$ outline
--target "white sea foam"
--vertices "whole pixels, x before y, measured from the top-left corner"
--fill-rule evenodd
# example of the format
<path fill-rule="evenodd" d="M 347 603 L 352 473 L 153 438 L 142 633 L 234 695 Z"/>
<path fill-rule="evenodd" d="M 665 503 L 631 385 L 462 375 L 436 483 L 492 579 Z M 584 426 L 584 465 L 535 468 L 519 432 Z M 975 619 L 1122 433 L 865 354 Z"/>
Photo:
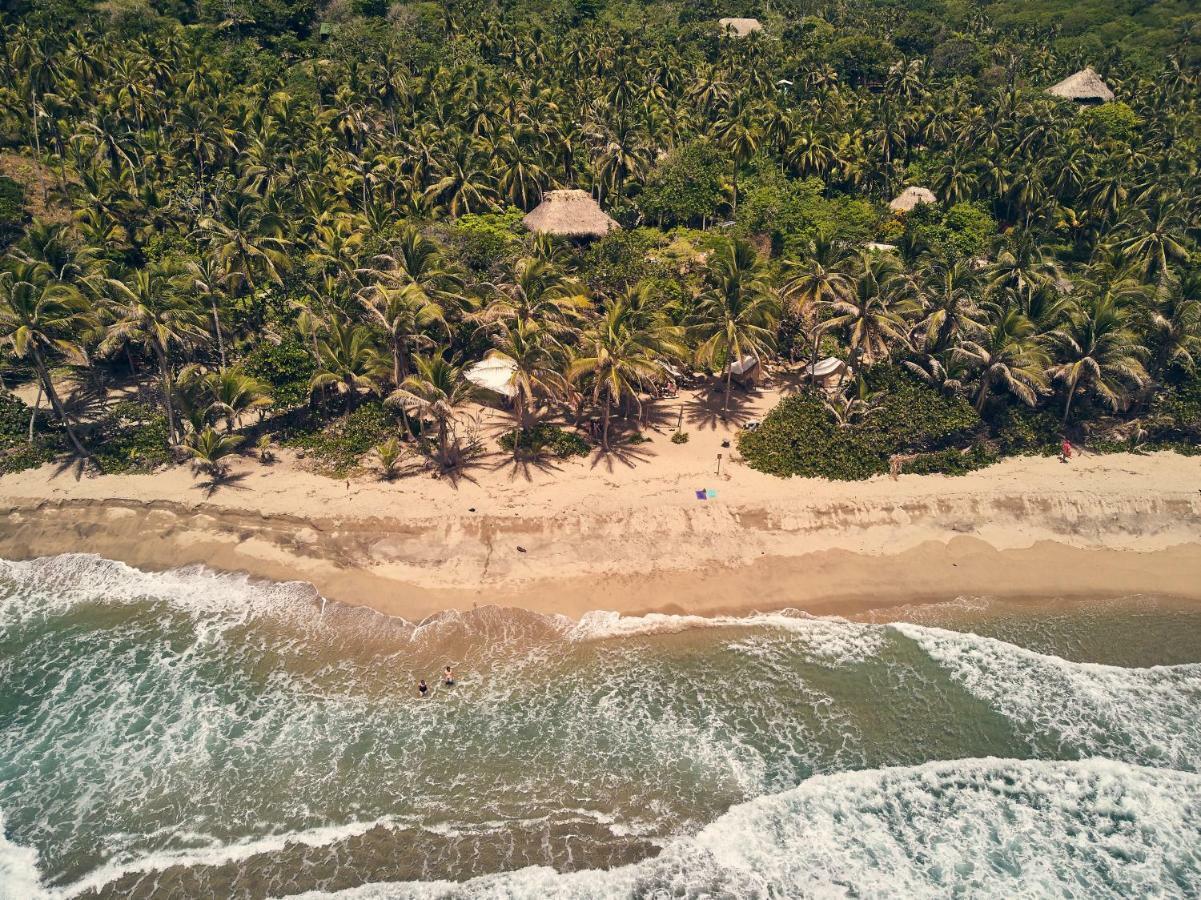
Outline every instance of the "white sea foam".
<path fill-rule="evenodd" d="M 543 866 L 458 882 L 373 884 L 332 894 L 318 891 L 299 895 L 304 900 L 397 900 L 401 898 L 604 898 L 638 896 L 836 897 L 929 898 L 952 896 L 1002 896 L 1019 900 L 1048 897 L 1188 897 L 1201 891 L 1201 776 L 1149 769 L 1103 760 L 1060 762 L 981 759 L 816 776 L 791 790 L 738 805 L 694 836 L 673 841 L 659 857 L 619 868 L 559 874 Z"/>
<path fill-rule="evenodd" d="M 1201 663 L 1139 669 L 1075 662 L 1021 648 L 995 639 L 911 624 L 897 624 L 891 627 L 913 640 L 958 683 L 1023 728 L 1034 743 L 1053 741 L 1059 750 L 1087 755 L 1115 756 L 1145 764 L 1195 771 L 1201 768 L 1201 731 L 1196 718 L 1201 699 Z"/>
<path fill-rule="evenodd" d="M 192 613 L 221 616 L 225 621 L 240 622 L 269 609 L 276 613 L 299 612 L 311 617 L 320 596 L 308 582 L 272 582 L 252 579 L 246 575 L 222 573 L 198 565 L 157 572 L 148 572 L 91 554 L 65 554 L 24 561 L 0 560 L 0 585 L 10 583 L 9 596 L 0 595 L 0 626 L 11 626 L 26 618 L 60 614 L 81 603 L 127 603 L 148 600 L 163 602 Z"/>
<path fill-rule="evenodd" d="M 41 886 L 41 875 L 38 869 L 38 855 L 36 850 L 13 843 L 5 837 L 4 813 L 0 809 L 0 900 L 40 900 L 48 895 Z"/>
<path fill-rule="evenodd" d="M 757 613 L 745 616 L 713 616 L 650 614 L 639 616 L 626 616 L 612 611 L 596 611 L 588 613 L 568 629 L 565 636 L 568 640 L 582 642 L 647 635 L 676 633 L 696 629 L 731 628 L 759 628 L 785 631 L 804 643 L 810 655 L 834 662 L 854 662 L 876 655 L 884 644 L 884 629 L 878 626 L 857 624 L 838 618 L 819 618 L 792 609 L 773 613 Z"/>

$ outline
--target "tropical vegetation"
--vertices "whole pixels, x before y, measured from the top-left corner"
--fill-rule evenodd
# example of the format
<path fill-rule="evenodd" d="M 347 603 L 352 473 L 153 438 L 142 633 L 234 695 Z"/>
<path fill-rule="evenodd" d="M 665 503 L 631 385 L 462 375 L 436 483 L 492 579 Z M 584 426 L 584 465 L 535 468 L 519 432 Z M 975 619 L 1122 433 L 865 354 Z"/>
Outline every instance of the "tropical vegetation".
<path fill-rule="evenodd" d="M 510 452 L 578 449 L 562 428 L 608 452 L 640 428 L 649 400 L 686 372 L 704 376 L 723 415 L 738 416 L 732 362 L 798 367 L 837 355 L 855 372 L 829 391 L 810 378 L 742 446 L 749 461 L 769 471 L 855 477 L 884 470 L 893 453 L 928 453 L 916 468 L 955 471 L 1004 453 L 1042 450 L 1061 433 L 1102 446 L 1195 446 L 1201 353 L 1201 13 L 1172 0 L 1150 0 L 1131 10 L 1097 2 L 795 0 L 738 7 L 624 0 L 467 0 L 463 3 L 267 0 L 17 0 L 0 21 L 0 360 L 5 386 L 28 385 L 36 410 L 4 395 L 0 466 L 13 470 L 63 454 L 104 472 L 192 460 L 217 477 L 234 454 L 275 442 L 318 457 L 324 470 L 341 476 L 361 463 L 392 477 L 410 450 L 441 471 L 465 465 L 479 449 L 469 368 L 485 358 L 514 367 Z M 586 190 L 622 227 L 593 243 L 524 231 L 520 219 L 554 188 Z M 1089 64 L 1116 93 L 1116 101 L 1083 108 L 1045 88 Z M 764 29 L 742 40 L 719 31 L 717 17 L 758 14 Z M 895 213 L 888 202 L 909 186 L 928 187 L 937 200 Z M 936 408 L 939 428 L 905 421 Z"/>

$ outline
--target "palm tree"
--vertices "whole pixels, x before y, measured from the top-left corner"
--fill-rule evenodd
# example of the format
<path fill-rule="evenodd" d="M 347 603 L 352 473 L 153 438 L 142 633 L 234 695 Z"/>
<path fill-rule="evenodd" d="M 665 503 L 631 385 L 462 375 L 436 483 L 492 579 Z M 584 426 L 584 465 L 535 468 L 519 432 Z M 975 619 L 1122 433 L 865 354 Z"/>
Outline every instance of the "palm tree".
<path fill-rule="evenodd" d="M 1030 406 L 1035 404 L 1039 395 L 1045 392 L 1047 382 L 1045 372 L 1050 358 L 1034 338 L 1034 326 L 1018 309 L 993 307 L 991 322 L 972 339 L 963 341 L 954 351 L 957 357 L 981 370 L 975 403 L 976 410 L 982 414 L 994 391 L 999 387 L 1014 395 L 1022 402 Z"/>
<path fill-rule="evenodd" d="M 628 398 L 640 412 L 639 391 L 664 376 L 663 363 L 647 350 L 643 337 L 629 328 L 618 304 L 608 309 L 604 317 L 583 335 L 577 354 L 568 366 L 568 378 L 573 384 L 584 380 L 590 385 L 593 404 L 600 407 L 602 419 L 601 439 L 603 450 L 610 450 L 609 431 L 611 412 Z"/>
<path fill-rule="evenodd" d="M 249 410 L 268 406 L 271 402 L 266 386 L 259 380 L 236 369 L 223 369 L 207 374 L 205 381 L 206 387 L 211 399 L 211 413 L 225 417 L 227 433 L 232 432 L 236 425 L 240 425 L 242 415 Z"/>
<path fill-rule="evenodd" d="M 133 344 L 139 345 L 151 352 L 158 365 L 161 393 L 172 443 L 179 444 L 179 434 L 173 404 L 174 380 L 174 350 L 202 337 L 204 333 L 203 316 L 190 295 L 180 293 L 176 287 L 178 273 L 163 264 L 134 271 L 128 283 L 112 277 L 104 281 L 112 297 L 110 313 L 112 319 L 100 348 L 107 351 Z"/>
<path fill-rule="evenodd" d="M 1147 352 L 1128 323 L 1129 314 L 1112 294 L 1105 294 L 1078 307 L 1064 326 L 1051 333 L 1049 337 L 1061 361 L 1049 370 L 1055 380 L 1065 385 L 1066 393 L 1062 421 L 1066 425 L 1074 398 L 1078 391 L 1090 391 L 1115 412 L 1121 408 L 1128 388 L 1140 386 L 1149 378 L 1141 360 Z"/>
<path fill-rule="evenodd" d="M 726 240 L 716 249 L 709 268 L 710 289 L 701 297 L 694 314 L 692 332 L 699 342 L 696 353 L 699 360 L 713 367 L 726 366 L 724 410 L 728 410 L 732 386 L 733 364 L 749 356 L 761 363 L 774 343 L 774 331 L 779 313 L 778 299 L 753 246 L 744 240 Z"/>
<path fill-rule="evenodd" d="M 352 407 L 356 405 L 359 393 L 364 390 L 370 393 L 381 393 L 380 383 L 387 370 L 372 342 L 370 333 L 365 326 L 352 324 L 336 317 L 330 324 L 324 337 L 317 340 L 317 370 L 310 380 L 310 392 L 333 385 L 345 392 Z"/>
<path fill-rule="evenodd" d="M 414 345 L 431 340 L 424 334 L 424 329 L 433 324 L 445 322 L 444 310 L 415 283 L 410 283 L 402 287 L 388 287 L 381 284 L 368 285 L 360 291 L 359 296 L 372 321 L 386 333 L 392 358 L 392 381 L 398 387 L 408 373 L 408 358 Z"/>
<path fill-rule="evenodd" d="M 499 330 L 493 338 L 493 348 L 488 357 L 507 361 L 513 365 L 512 387 L 514 391 L 512 403 L 518 429 L 525 432 L 539 399 L 556 397 L 564 392 L 566 385 L 559 371 L 558 361 L 545 333 L 537 324 L 519 319 L 510 324 L 502 321 Z M 520 441 L 514 441 L 514 454 L 518 451 Z"/>
<path fill-rule="evenodd" d="M 403 456 L 403 447 L 398 438 L 392 437 L 372 448 L 381 469 L 381 475 L 385 480 L 392 481 L 396 476 L 396 470 Z"/>
<path fill-rule="evenodd" d="M 1115 244 L 1116 249 L 1128 260 L 1137 265 L 1139 273 L 1146 282 L 1161 283 L 1172 276 L 1171 261 L 1187 260 L 1189 253 L 1185 235 L 1187 220 L 1178 204 L 1170 203 L 1153 203 L 1149 209 L 1135 209 L 1128 220 L 1119 227 L 1120 232 L 1128 235 Z"/>
<path fill-rule="evenodd" d="M 204 469 L 215 478 L 220 477 L 225 472 L 225 465 L 222 460 L 234 452 L 244 439 L 242 435 L 226 434 L 219 434 L 210 426 L 190 435 L 183 446 L 185 451 Z"/>
<path fill-rule="evenodd" d="M 432 420 L 437 430 L 437 460 L 443 469 L 452 468 L 458 461 L 452 451 L 450 440 L 459 410 L 475 396 L 475 387 L 462 376 L 462 370 L 447 360 L 441 352 L 436 351 L 427 356 L 414 357 L 415 372 L 406 377 L 398 389 L 389 396 L 388 402 L 399 405 L 408 413 L 422 420 Z"/>
<path fill-rule="evenodd" d="M 16 358 L 31 360 L 45 394 L 76 452 L 87 460 L 92 457 L 80 441 L 74 426 L 55 388 L 48 366 L 50 357 L 60 355 L 72 360 L 84 360 L 85 356 L 81 341 L 86 332 L 97 324 L 93 309 L 81 294 L 70 285 L 50 280 L 35 265 L 19 264 L 10 271 L 0 273 L 0 336 L 10 344 Z"/>
<path fill-rule="evenodd" d="M 225 293 L 228 274 L 223 265 L 214 258 L 206 256 L 198 259 L 188 259 L 184 264 L 184 272 L 180 280 L 199 297 L 208 301 L 212 316 L 214 337 L 217 344 L 221 368 L 225 368 L 227 364 L 219 310 L 220 301 Z"/>
<path fill-rule="evenodd" d="M 908 329 L 903 313 L 907 309 L 912 286 L 897 258 L 893 255 L 861 251 L 856 259 L 851 292 L 829 304 L 833 314 L 824 324 L 829 328 L 849 328 L 850 347 L 861 352 L 865 362 L 870 363 L 888 356 L 893 343 L 905 344 Z"/>
<path fill-rule="evenodd" d="M 1153 349 L 1154 369 L 1158 377 L 1162 377 L 1166 370 L 1173 365 L 1189 373 L 1194 372 L 1201 355 L 1201 298 L 1201 275 L 1193 274 L 1150 308 L 1147 332 Z"/>
<path fill-rule="evenodd" d="M 967 262 L 961 260 L 950 264 L 938 262 L 927 272 L 921 295 L 925 303 L 925 316 L 917 325 L 924 333 L 924 342 L 931 353 L 939 353 L 947 349 L 957 337 L 976 328 L 980 311 L 976 301 L 975 290 L 979 279 L 976 273 Z"/>

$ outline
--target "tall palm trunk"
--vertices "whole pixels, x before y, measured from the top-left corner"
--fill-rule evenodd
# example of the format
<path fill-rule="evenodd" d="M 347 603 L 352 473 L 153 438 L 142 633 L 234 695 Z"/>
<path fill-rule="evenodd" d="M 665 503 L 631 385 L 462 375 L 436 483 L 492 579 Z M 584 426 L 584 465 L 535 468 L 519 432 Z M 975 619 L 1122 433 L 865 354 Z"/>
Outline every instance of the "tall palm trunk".
<path fill-rule="evenodd" d="M 33 352 L 35 365 L 45 393 L 55 413 L 64 427 L 72 444 L 78 453 L 86 459 L 91 460 L 92 456 L 83 446 L 76 433 L 73 425 L 53 385 L 52 379 L 39 350 L 34 345 Z"/>
<path fill-rule="evenodd" d="M 222 368 L 226 368 L 226 358 L 218 312 L 215 296 L 211 300 L 214 327 L 214 331 L 219 352 L 220 363 Z"/>
<path fill-rule="evenodd" d="M 726 382 L 725 391 L 725 397 L 723 407 L 723 412 L 727 412 L 731 395 L 732 387 L 732 377 L 733 373 L 732 368 L 733 363 L 731 359 L 727 364 Z"/>
<path fill-rule="evenodd" d="M 610 450 L 609 437 L 610 412 L 611 406 L 611 398 L 607 397 L 602 416 L 602 448 L 606 451 Z"/>
<path fill-rule="evenodd" d="M 34 439 L 34 435 L 36 416 L 44 390 L 39 379 L 38 391 L 34 404 L 31 410 L 28 432 L 28 443 L 32 446 Z"/>
<path fill-rule="evenodd" d="M 1076 381 L 1071 381 L 1068 386 L 1068 390 L 1061 424 L 1066 425 L 1069 415 L 1077 385 Z"/>
<path fill-rule="evenodd" d="M 179 441 L 179 435 L 177 430 L 172 397 L 173 387 L 166 352 L 155 342 L 154 349 L 160 368 L 160 384 L 163 395 L 164 408 L 168 419 L 169 434 L 172 445 L 177 445 Z"/>

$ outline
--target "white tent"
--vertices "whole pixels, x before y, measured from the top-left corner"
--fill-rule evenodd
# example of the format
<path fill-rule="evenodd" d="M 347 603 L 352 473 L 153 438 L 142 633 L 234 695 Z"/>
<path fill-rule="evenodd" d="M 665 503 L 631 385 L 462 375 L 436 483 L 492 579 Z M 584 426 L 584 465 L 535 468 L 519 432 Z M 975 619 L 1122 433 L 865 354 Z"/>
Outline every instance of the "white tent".
<path fill-rule="evenodd" d="M 749 373 L 759 364 L 757 357 L 750 355 L 746 355 L 741 359 L 731 364 L 729 367 L 730 372 L 736 377 L 740 377 Z"/>
<path fill-rule="evenodd" d="M 508 398 L 513 398 L 517 392 L 512 382 L 516 367 L 511 360 L 501 357 L 489 357 L 467 368 L 463 376 L 477 386 L 496 393 Z"/>
<path fill-rule="evenodd" d="M 821 360 L 816 363 L 806 366 L 806 373 L 819 378 L 824 378 L 846 369 L 846 364 L 840 359 L 833 357 L 829 357 Z"/>

